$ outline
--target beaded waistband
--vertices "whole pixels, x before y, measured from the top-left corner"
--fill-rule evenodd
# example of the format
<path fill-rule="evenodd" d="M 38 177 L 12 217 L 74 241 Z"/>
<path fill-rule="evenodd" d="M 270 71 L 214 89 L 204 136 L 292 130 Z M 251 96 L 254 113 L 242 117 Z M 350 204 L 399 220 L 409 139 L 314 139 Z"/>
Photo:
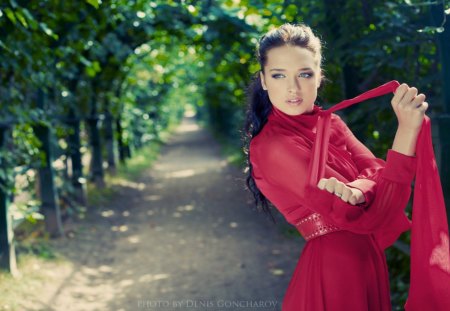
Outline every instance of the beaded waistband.
<path fill-rule="evenodd" d="M 322 216 L 318 213 L 314 213 L 304 218 L 303 218 L 295 225 L 300 233 L 306 241 L 308 241 L 316 237 L 321 236 L 333 232 L 343 230 L 338 227 L 332 224 L 325 221 Z"/>

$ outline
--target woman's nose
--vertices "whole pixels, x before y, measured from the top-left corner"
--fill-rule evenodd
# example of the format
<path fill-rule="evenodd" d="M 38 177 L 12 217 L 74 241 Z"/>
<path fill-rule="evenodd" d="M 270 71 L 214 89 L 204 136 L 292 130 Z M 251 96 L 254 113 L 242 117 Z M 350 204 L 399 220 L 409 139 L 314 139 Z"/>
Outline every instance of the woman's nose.
<path fill-rule="evenodd" d="M 301 88 L 300 85 L 299 81 L 296 79 L 290 79 L 288 87 L 288 91 L 292 93 L 294 93 L 296 92 Z"/>

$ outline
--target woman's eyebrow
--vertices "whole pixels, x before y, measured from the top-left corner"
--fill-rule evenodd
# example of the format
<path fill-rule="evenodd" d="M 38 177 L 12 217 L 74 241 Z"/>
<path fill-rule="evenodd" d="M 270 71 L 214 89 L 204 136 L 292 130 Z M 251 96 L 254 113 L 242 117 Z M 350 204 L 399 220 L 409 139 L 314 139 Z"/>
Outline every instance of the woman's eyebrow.
<path fill-rule="evenodd" d="M 286 71 L 285 69 L 275 68 L 271 69 L 268 71 Z M 305 68 L 301 68 L 298 70 L 312 70 L 312 68 L 308 67 L 303 67 Z"/>
<path fill-rule="evenodd" d="M 281 69 L 275 68 L 274 69 L 270 69 L 270 71 L 285 71 L 285 69 Z"/>

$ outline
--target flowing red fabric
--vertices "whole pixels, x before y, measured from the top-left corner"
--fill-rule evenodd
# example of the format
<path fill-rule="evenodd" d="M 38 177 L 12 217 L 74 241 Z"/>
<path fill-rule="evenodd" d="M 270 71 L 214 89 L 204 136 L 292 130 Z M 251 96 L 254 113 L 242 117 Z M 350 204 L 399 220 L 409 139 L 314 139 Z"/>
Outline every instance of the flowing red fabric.
<path fill-rule="evenodd" d="M 431 123 L 429 118 L 425 116 L 416 146 L 417 166 L 414 193 L 412 219 L 410 288 L 407 302 L 404 308 L 408 311 L 421 311 L 425 310 L 446 311 L 450 310 L 450 263 L 449 240 L 447 218 L 444 200 L 431 139 Z M 392 81 L 352 99 L 345 100 L 322 112 L 319 116 L 316 139 L 314 143 L 312 158 L 310 165 L 309 183 L 310 187 L 316 187 L 318 182 L 324 175 L 328 150 L 331 113 L 345 108 L 371 98 L 394 92 L 399 85 L 398 81 Z"/>
<path fill-rule="evenodd" d="M 336 310 L 390 310 L 389 283 L 387 268 L 383 250 L 394 242 L 401 233 L 411 228 L 411 223 L 403 212 L 410 196 L 411 183 L 416 173 L 413 205 L 411 251 L 411 283 L 408 300 L 405 307 L 407 311 L 430 310 L 450 310 L 450 268 L 447 219 L 440 182 L 431 142 L 430 120 L 426 116 L 416 146 L 416 157 L 406 156 L 389 149 L 386 162 L 377 158 L 362 144 L 358 141 L 340 118 L 334 112 L 374 97 L 394 92 L 399 84 L 394 80 L 352 99 L 344 101 L 327 110 L 314 106 L 313 113 L 296 116 L 286 115 L 274 107 L 266 125 L 250 144 L 250 159 L 253 168 L 252 174 L 259 189 L 280 211 L 293 226 L 302 218 L 316 211 L 328 221 L 345 230 L 331 233 L 308 242 L 303 250 L 283 301 L 283 311 Z M 366 204 L 355 206 L 346 203 L 333 194 L 317 188 L 319 178 L 332 176 L 362 191 L 366 199 Z"/>

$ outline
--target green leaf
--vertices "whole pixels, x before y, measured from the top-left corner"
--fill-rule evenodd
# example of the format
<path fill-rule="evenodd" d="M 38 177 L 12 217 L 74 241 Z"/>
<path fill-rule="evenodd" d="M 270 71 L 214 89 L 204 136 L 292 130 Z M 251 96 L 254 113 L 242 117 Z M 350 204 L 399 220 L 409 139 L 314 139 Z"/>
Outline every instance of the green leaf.
<path fill-rule="evenodd" d="M 0 41 L 0 48 L 2 48 L 10 52 L 11 52 L 11 50 L 7 48 L 7 47 L 2 41 L 1 39 Z"/>
<path fill-rule="evenodd" d="M 18 6 L 16 1 L 15 0 L 11 0 L 9 1 L 12 7 L 12 8 L 16 9 L 17 7 Z"/>
<path fill-rule="evenodd" d="M 30 29 L 36 30 L 38 27 L 38 23 L 34 18 L 32 14 L 30 13 L 28 9 L 22 8 L 22 10 L 21 10 L 23 14 L 27 20 L 29 25 L 32 28 Z"/>
<path fill-rule="evenodd" d="M 93 67 L 96 72 L 100 72 L 101 70 L 100 63 L 98 61 L 94 61 L 93 63 Z"/>
<path fill-rule="evenodd" d="M 91 65 L 86 67 L 85 70 L 86 74 L 90 77 L 95 77 L 101 70 L 100 63 L 97 61 L 95 61 L 91 63 Z"/>
<path fill-rule="evenodd" d="M 17 20 L 13 11 L 9 8 L 5 8 L 4 11 L 9 20 L 14 24 L 18 23 L 17 22 Z"/>
<path fill-rule="evenodd" d="M 79 58 L 80 62 L 86 66 L 86 67 L 90 67 L 92 64 L 92 62 L 90 61 L 82 55 L 80 55 Z"/>
<path fill-rule="evenodd" d="M 434 27 L 426 26 L 425 28 L 417 30 L 417 32 L 422 33 L 426 33 L 430 34 L 441 33 L 444 31 L 444 27 Z"/>
<path fill-rule="evenodd" d="M 100 0 L 86 0 L 87 3 L 91 5 L 97 9 L 98 9 L 100 4 L 101 4 L 102 1 Z"/>
<path fill-rule="evenodd" d="M 52 29 L 49 28 L 46 23 L 40 22 L 42 23 L 39 23 L 40 28 L 49 36 L 55 38 L 53 39 L 58 39 L 58 35 L 53 32 Z"/>
<path fill-rule="evenodd" d="M 28 24 L 25 17 L 24 16 L 20 11 L 16 11 L 15 14 L 16 17 L 22 25 L 26 28 L 28 28 Z"/>

